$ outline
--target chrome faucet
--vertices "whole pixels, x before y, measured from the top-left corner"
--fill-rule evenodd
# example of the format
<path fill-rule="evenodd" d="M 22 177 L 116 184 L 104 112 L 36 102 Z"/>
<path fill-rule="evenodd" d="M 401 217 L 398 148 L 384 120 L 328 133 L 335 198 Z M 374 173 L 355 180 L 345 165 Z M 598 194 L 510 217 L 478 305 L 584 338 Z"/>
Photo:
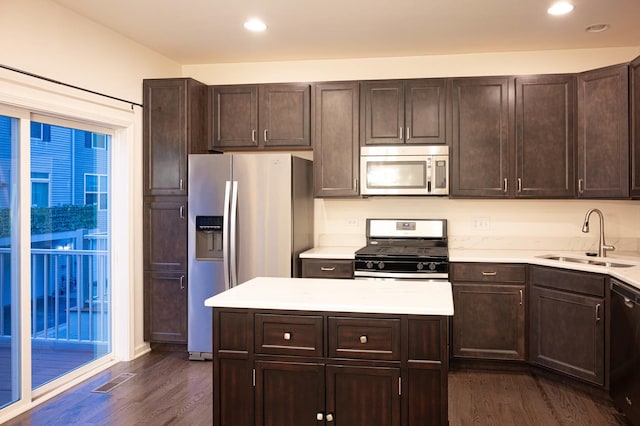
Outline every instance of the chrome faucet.
<path fill-rule="evenodd" d="M 616 248 L 612 245 L 608 245 L 605 243 L 604 228 L 604 220 L 602 212 L 598 209 L 591 208 L 587 212 L 584 221 L 582 229 L 583 233 L 589 233 L 589 220 L 591 213 L 595 212 L 599 216 L 600 222 L 600 230 L 598 246 L 598 257 L 606 257 L 606 251 L 612 251 Z"/>

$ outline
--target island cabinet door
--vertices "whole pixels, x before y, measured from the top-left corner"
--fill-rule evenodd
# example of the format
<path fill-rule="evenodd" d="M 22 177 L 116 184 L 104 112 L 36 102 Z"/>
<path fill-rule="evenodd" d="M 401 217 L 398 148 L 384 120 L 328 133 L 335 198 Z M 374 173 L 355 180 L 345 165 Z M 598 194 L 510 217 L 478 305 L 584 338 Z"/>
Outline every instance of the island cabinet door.
<path fill-rule="evenodd" d="M 364 425 L 369 426 L 400 426 L 401 419 L 400 388 L 400 368 L 343 366 L 335 365 L 326 365 L 326 394 L 327 400 L 325 418 L 327 425 L 346 426 Z"/>
<path fill-rule="evenodd" d="M 255 361 L 255 426 L 281 426 L 285 425 L 308 426 L 316 426 L 323 423 L 325 402 L 324 384 L 325 380 L 324 364 L 259 361 Z"/>

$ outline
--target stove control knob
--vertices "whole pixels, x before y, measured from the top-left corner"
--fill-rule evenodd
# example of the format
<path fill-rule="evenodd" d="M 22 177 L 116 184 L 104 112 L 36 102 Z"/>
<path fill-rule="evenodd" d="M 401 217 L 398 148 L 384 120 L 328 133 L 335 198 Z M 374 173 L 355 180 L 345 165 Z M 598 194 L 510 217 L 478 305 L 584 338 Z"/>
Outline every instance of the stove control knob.
<path fill-rule="evenodd" d="M 433 271 L 434 270 L 436 269 L 436 264 L 432 262 L 430 264 L 429 262 L 428 268 Z"/>
<path fill-rule="evenodd" d="M 420 263 L 417 263 L 417 270 L 422 270 L 424 268 L 424 264 L 422 262 L 418 262 Z"/>
<path fill-rule="evenodd" d="M 366 267 L 369 269 L 373 268 L 373 263 L 371 261 L 367 261 L 369 262 L 366 262 Z"/>
<path fill-rule="evenodd" d="M 377 266 L 378 266 L 378 269 L 384 269 L 384 262 L 380 261 L 382 262 L 379 262 Z"/>

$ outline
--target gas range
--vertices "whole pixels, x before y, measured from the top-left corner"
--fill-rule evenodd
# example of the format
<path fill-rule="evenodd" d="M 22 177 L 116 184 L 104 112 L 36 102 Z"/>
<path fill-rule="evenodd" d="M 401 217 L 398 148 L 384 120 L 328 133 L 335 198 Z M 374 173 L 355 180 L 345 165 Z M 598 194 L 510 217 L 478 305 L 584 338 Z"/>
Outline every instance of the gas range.
<path fill-rule="evenodd" d="M 448 280 L 449 264 L 448 258 L 447 225 L 446 219 L 419 219 L 415 220 L 383 219 L 367 219 L 367 245 L 355 252 L 354 276 L 358 278 L 377 279 L 444 280 Z"/>

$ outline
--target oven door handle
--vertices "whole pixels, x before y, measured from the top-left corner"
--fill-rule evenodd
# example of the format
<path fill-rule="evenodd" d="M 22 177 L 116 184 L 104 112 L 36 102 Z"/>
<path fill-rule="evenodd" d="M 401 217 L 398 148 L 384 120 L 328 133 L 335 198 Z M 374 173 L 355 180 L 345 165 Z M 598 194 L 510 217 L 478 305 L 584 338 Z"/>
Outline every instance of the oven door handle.
<path fill-rule="evenodd" d="M 415 273 L 379 272 L 359 271 L 355 270 L 354 273 L 354 277 L 367 278 L 382 278 L 401 279 L 424 280 L 448 280 L 450 276 L 446 273 Z"/>

